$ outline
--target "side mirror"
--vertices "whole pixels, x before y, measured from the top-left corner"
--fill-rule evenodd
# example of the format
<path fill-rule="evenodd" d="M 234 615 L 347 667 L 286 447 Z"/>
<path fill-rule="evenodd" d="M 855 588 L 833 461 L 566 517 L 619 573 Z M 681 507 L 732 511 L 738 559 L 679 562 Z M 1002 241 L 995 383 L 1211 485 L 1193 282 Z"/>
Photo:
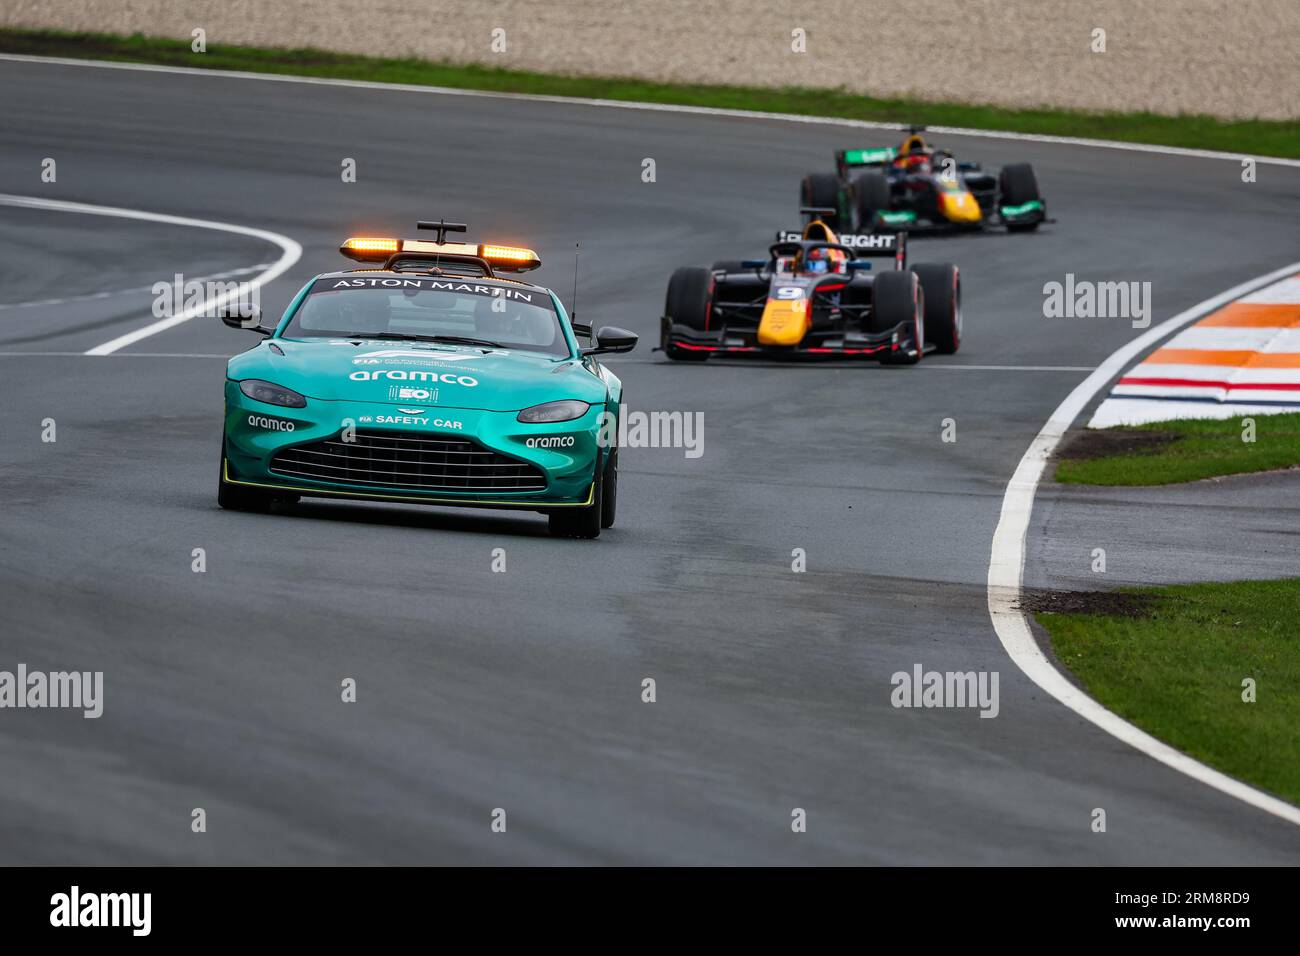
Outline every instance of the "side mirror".
<path fill-rule="evenodd" d="M 265 328 L 261 326 L 262 312 L 258 306 L 235 302 L 231 302 L 218 307 L 217 314 L 228 327 L 239 329 L 252 330 L 268 335 L 275 330 Z"/>
<path fill-rule="evenodd" d="M 595 334 L 596 346 L 581 350 L 583 355 L 595 354 L 624 353 L 632 351 L 638 343 L 638 336 L 634 333 L 620 328 L 609 326 L 603 326 Z"/>

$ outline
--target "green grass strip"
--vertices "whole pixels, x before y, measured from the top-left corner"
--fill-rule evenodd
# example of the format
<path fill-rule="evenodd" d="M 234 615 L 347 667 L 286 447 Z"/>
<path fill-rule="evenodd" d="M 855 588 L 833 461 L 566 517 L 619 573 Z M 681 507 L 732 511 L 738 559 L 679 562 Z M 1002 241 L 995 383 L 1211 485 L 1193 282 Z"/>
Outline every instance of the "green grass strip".
<path fill-rule="evenodd" d="M 1300 159 L 1300 123 L 1262 120 L 1227 121 L 1204 115 L 1164 116 L 1155 114 L 1043 109 L 1012 109 L 994 106 L 875 98 L 850 92 L 790 87 L 777 89 L 650 82 L 628 78 L 576 77 L 403 58 L 378 58 L 308 49 L 269 49 L 211 43 L 202 55 L 191 51 L 189 40 L 51 31 L 1 29 L 0 52 L 274 73 L 506 92 L 609 99 L 759 111 L 1103 139 Z M 884 142 L 888 137 L 850 133 L 845 138 L 846 147 L 864 140 Z"/>
<path fill-rule="evenodd" d="M 1164 433 L 1173 440 L 1158 446 L 1136 446 L 1132 451 L 1084 458 L 1066 457 L 1059 461 L 1055 474 L 1057 482 L 1120 486 L 1162 485 L 1229 475 L 1267 471 L 1300 465 L 1300 413 L 1250 416 L 1254 423 L 1254 441 L 1243 440 L 1248 431 L 1241 417 L 1218 421 L 1188 420 L 1106 429 L 1116 443 L 1123 444 L 1125 436 L 1141 437 L 1145 433 Z M 1072 445 L 1065 446 L 1064 455 L 1073 455 Z"/>
<path fill-rule="evenodd" d="M 1036 613 L 1037 620 L 1048 632 L 1057 655 L 1101 704 L 1174 747 L 1228 774 L 1300 804 L 1300 579 L 1139 588 L 1129 593 L 1152 596 L 1152 604 L 1139 613 Z M 1255 681 L 1255 703 L 1243 702 L 1244 679 Z"/>

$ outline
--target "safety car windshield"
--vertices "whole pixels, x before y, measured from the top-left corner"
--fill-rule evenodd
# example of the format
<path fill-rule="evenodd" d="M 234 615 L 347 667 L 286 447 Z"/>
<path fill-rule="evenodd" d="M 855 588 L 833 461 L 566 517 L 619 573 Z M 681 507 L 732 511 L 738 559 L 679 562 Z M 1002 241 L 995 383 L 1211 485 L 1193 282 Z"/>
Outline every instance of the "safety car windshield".
<path fill-rule="evenodd" d="M 365 337 L 463 340 L 469 343 L 567 356 L 570 351 L 550 294 L 540 290 L 514 287 L 456 277 L 387 276 L 344 276 L 317 280 L 292 318 L 283 335 L 287 338 L 314 338 Z"/>

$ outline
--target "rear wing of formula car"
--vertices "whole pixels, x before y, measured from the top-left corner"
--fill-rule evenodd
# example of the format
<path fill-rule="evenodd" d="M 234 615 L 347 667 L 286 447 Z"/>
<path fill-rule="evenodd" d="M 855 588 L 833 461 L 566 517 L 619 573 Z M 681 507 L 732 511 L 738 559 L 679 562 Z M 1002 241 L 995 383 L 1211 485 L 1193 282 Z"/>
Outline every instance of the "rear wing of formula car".
<path fill-rule="evenodd" d="M 901 233 L 836 234 L 837 244 L 848 248 L 856 259 L 892 258 L 896 260 L 896 269 L 907 269 L 907 233 Z M 776 232 L 776 242 L 800 242 L 804 234 L 799 231 L 784 230 Z"/>
<path fill-rule="evenodd" d="M 837 170 L 841 175 L 851 168 L 878 167 L 889 165 L 897 156 L 897 149 L 893 147 L 846 149 L 834 152 Z"/>

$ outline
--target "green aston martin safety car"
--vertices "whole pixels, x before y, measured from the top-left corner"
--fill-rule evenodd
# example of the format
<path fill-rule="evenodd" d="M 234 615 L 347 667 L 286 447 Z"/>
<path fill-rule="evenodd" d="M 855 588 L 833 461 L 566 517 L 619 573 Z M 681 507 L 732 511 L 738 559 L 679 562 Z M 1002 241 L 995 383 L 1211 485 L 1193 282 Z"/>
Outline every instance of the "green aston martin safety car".
<path fill-rule="evenodd" d="M 419 228 L 437 230 L 437 240 L 352 238 L 339 251 L 366 267 L 317 275 L 298 292 L 275 327 L 263 327 L 257 309 L 231 307 L 220 316 L 231 327 L 251 328 L 267 337 L 260 344 L 228 361 L 218 500 L 223 509 L 264 510 L 274 501 L 295 501 L 302 496 L 529 510 L 548 514 L 551 534 L 592 539 L 614 524 L 618 479 L 617 418 L 624 391 L 621 380 L 596 360 L 597 354 L 632 351 L 638 337 L 622 329 L 602 327 L 586 347 L 576 336 L 591 337 L 591 328 L 572 323 L 558 297 L 548 289 L 499 274 L 524 272 L 541 265 L 534 251 L 512 246 L 447 241 L 447 232 L 465 232 L 464 223 L 420 222 Z"/>

